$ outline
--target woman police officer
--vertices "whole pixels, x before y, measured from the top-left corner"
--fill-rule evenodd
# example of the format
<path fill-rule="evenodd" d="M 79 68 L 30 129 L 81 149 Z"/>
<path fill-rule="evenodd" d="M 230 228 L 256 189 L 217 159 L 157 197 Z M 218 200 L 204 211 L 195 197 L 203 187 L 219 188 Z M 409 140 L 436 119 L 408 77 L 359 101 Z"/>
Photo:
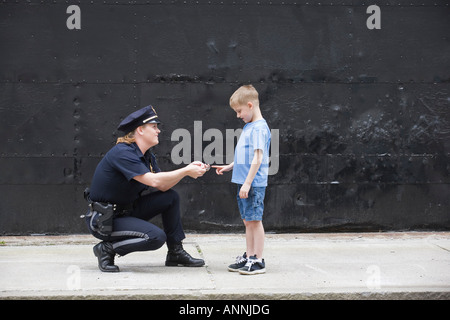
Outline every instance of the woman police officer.
<path fill-rule="evenodd" d="M 181 222 L 179 199 L 177 192 L 171 189 L 184 177 L 189 176 L 195 179 L 202 176 L 206 172 L 207 166 L 197 161 L 177 170 L 162 173 L 154 156 L 149 149 L 159 143 L 158 136 L 160 132 L 158 126 L 160 122 L 156 113 L 151 105 L 131 113 L 119 125 L 117 129 L 127 134 L 117 140 L 117 144 L 109 150 L 99 163 L 95 171 L 87 198 L 90 204 L 90 212 L 85 216 L 88 228 L 92 235 L 103 241 L 94 246 L 93 251 L 98 260 L 98 266 L 101 271 L 108 272 L 118 272 L 119 268 L 114 263 L 115 254 L 122 256 L 132 252 L 139 251 L 157 250 L 167 241 L 168 251 L 165 264 L 169 266 L 184 266 L 199 267 L 204 265 L 204 260 L 192 258 L 183 248 L 182 241 L 185 237 Z M 101 210 L 108 207 L 113 211 L 110 228 L 106 228 L 102 224 L 108 222 L 104 220 L 106 213 Z M 163 230 L 147 221 L 158 214 L 162 216 Z M 142 195 L 149 187 L 157 188 L 157 191 Z"/>

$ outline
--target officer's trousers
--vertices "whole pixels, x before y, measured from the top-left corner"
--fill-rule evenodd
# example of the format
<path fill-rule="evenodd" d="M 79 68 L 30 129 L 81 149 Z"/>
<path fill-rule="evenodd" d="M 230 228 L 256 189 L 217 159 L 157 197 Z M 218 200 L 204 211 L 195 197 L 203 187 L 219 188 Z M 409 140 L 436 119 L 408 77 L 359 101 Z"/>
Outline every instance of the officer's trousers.
<path fill-rule="evenodd" d="M 165 192 L 157 191 L 141 197 L 135 201 L 133 211 L 129 215 L 113 218 L 113 232 L 108 236 L 98 232 L 95 227 L 88 223 L 88 227 L 91 233 L 97 238 L 102 240 L 111 242 L 116 253 L 122 256 L 132 252 L 154 250 L 159 249 L 167 240 L 167 244 L 180 243 L 185 237 L 181 222 L 179 194 L 175 191 L 171 189 Z M 159 214 L 162 216 L 163 230 L 148 221 Z"/>

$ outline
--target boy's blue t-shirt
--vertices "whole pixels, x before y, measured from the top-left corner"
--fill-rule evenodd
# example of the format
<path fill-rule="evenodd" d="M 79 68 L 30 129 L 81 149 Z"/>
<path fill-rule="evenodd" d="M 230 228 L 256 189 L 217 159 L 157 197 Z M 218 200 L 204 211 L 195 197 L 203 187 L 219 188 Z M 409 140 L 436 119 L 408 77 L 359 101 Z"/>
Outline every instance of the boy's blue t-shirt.
<path fill-rule="evenodd" d="M 261 165 L 252 183 L 252 187 L 266 187 L 267 185 L 269 165 L 269 152 L 271 137 L 271 133 L 266 121 L 262 119 L 257 121 L 248 123 L 245 125 L 235 149 L 234 160 L 234 164 L 231 182 L 238 184 L 243 184 L 247 177 L 254 155 L 255 150 L 259 149 L 263 151 L 263 157 Z"/>

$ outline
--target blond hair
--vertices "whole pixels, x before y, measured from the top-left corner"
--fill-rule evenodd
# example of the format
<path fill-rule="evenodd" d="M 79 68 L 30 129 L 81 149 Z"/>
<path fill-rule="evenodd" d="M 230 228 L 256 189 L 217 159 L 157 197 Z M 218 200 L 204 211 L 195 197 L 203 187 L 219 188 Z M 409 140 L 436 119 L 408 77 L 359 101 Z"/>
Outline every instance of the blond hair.
<path fill-rule="evenodd" d="M 259 96 L 257 90 L 251 85 L 244 85 L 242 86 L 236 90 L 230 98 L 230 106 L 233 107 L 240 105 L 244 105 L 248 103 L 248 102 L 252 102 L 255 105 L 259 106 Z"/>
<path fill-rule="evenodd" d="M 134 131 L 130 132 L 124 136 L 117 138 L 116 144 L 121 143 L 125 143 L 130 144 L 135 142 L 136 141 L 135 136 L 135 130 L 132 130 Z"/>

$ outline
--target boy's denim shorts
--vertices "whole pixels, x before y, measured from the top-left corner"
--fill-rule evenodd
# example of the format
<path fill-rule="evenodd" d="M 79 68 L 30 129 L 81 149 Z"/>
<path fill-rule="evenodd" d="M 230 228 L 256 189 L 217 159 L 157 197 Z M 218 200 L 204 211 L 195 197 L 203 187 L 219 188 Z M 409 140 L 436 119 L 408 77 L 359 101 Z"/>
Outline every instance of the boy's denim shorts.
<path fill-rule="evenodd" d="M 264 208 L 264 201 L 265 191 L 266 187 L 251 187 L 249 193 L 248 198 L 242 200 L 239 196 L 239 192 L 242 186 L 238 184 L 237 187 L 237 200 L 240 213 L 243 220 L 250 221 L 262 221 L 262 219 Z"/>

